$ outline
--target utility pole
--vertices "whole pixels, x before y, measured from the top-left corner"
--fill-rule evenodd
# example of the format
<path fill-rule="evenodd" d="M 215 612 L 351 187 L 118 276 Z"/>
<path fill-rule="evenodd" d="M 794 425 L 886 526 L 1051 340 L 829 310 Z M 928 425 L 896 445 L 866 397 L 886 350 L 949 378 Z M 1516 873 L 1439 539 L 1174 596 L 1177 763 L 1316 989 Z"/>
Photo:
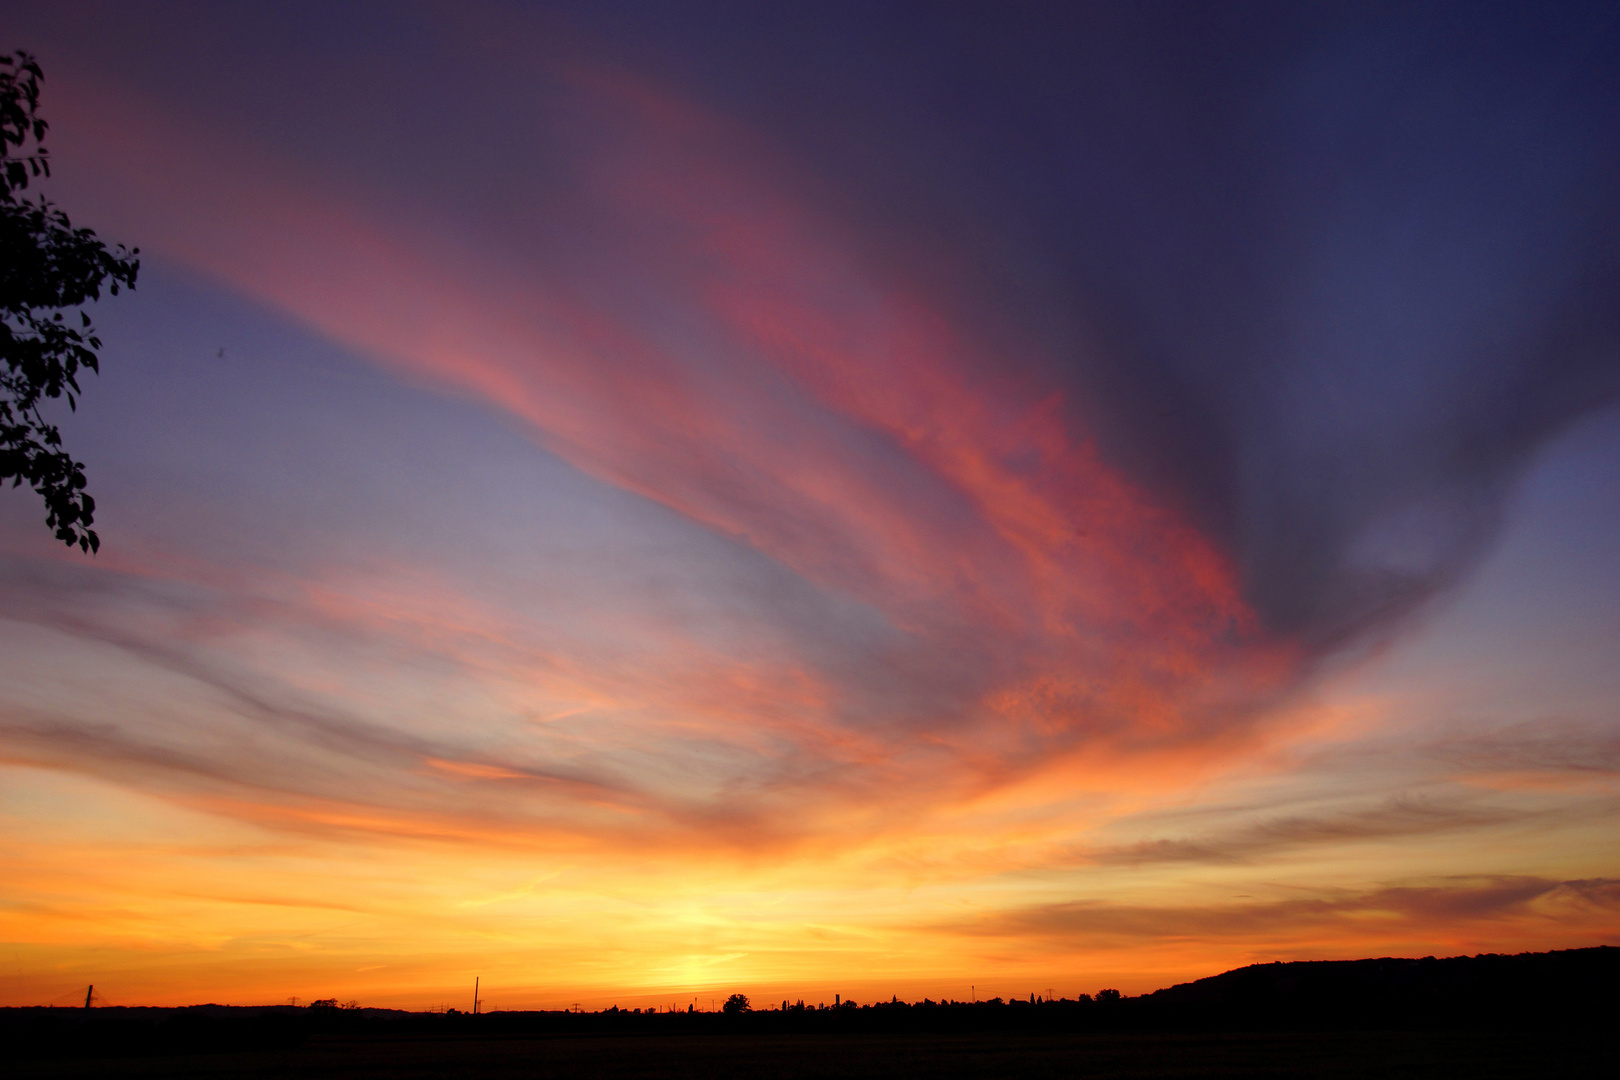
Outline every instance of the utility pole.
<path fill-rule="evenodd" d="M 87 991 L 84 1008 L 87 1010 L 91 1008 L 93 993 L 93 984 L 91 984 L 87 987 Z"/>
<path fill-rule="evenodd" d="M 475 1017 L 479 1012 L 479 989 L 480 977 L 475 977 L 475 992 L 472 1012 Z"/>

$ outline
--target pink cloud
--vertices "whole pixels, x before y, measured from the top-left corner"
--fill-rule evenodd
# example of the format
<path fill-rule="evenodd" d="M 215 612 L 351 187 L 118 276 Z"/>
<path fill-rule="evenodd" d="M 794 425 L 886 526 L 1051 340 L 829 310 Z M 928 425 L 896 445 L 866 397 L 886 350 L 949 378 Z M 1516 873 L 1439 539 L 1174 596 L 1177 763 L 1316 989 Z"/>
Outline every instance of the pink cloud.
<path fill-rule="evenodd" d="M 965 692 L 917 699 L 893 714 L 850 715 L 851 690 L 794 656 L 760 664 L 721 657 L 672 633 L 629 669 L 511 647 L 511 632 L 444 622 L 459 605 L 440 596 L 427 619 L 308 593 L 299 604 L 408 638 L 421 638 L 514 687 L 536 676 L 585 688 L 585 696 L 661 709 L 663 737 L 706 740 L 798 768 L 843 794 L 912 791 L 925 780 L 941 797 L 1049 763 L 1074 747 L 1110 745 L 1115 754 L 1229 740 L 1288 680 L 1293 662 L 1285 644 L 1265 642 L 1221 550 L 1103 460 L 1032 357 L 1003 357 L 915 288 L 867 264 L 840 224 L 775 180 L 768 147 L 751 132 L 665 92 L 604 69 L 571 68 L 558 130 L 542 132 L 575 167 L 580 192 L 536 191 L 576 220 L 571 251 L 592 248 L 587 266 L 514 243 L 473 242 L 430 215 L 338 193 L 256 147 L 193 129 L 126 94 L 79 80 L 57 98 L 64 168 L 105 178 L 82 196 L 120 234 L 139 237 L 147 249 L 212 274 L 394 371 L 489 403 L 524 422 L 539 442 L 595 477 L 650 498 L 777 560 L 819 586 L 878 609 L 908 644 L 894 663 L 975 672 Z M 797 785 L 778 768 L 764 769 L 758 789 Z M 967 773 L 942 785 L 942 758 Z M 838 764 L 840 780 L 807 763 Z"/>

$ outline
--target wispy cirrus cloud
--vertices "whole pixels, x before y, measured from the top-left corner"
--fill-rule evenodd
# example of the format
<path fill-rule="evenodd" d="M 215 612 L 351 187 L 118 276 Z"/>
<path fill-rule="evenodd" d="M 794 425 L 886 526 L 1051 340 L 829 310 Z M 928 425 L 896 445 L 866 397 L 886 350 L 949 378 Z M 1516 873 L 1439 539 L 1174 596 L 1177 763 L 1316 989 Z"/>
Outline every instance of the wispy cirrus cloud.
<path fill-rule="evenodd" d="M 180 123 L 88 84 L 66 107 L 88 154 L 102 155 L 142 197 L 108 209 L 156 236 L 159 252 L 212 273 L 399 372 L 481 398 L 523 422 L 538 441 L 593 475 L 669 507 L 719 536 L 768 556 L 810 585 L 874 611 L 889 638 L 865 666 L 830 671 L 801 655 L 755 672 L 712 654 L 700 662 L 709 681 L 658 688 L 599 651 L 565 677 L 550 657 L 535 666 L 551 681 L 575 677 L 625 706 L 662 713 L 660 745 L 700 766 L 742 755 L 726 787 L 732 807 L 809 794 L 810 778 L 847 798 L 886 800 L 879 792 L 961 791 L 1018 776 L 1082 745 L 1124 754 L 1240 738 L 1259 708 L 1287 688 L 1295 663 L 1287 643 L 1269 640 L 1244 601 L 1228 558 L 1175 512 L 1108 464 L 1065 408 L 1062 389 L 1041 383 L 1039 358 L 995 358 L 973 330 L 838 242 L 839 227 L 777 183 L 746 128 L 611 68 L 573 64 L 558 72 L 556 145 L 581 187 L 555 191 L 584 221 L 558 250 L 595 249 L 575 265 L 519 244 L 471 253 L 430 222 L 380 219 L 238 143 L 206 144 Z M 470 638 L 457 663 L 503 667 L 500 679 L 521 684 L 535 653 L 506 647 L 525 619 L 504 616 L 500 632 Z M 692 646 L 672 637 L 653 669 L 674 669 Z M 385 628 L 393 635 L 417 634 L 408 617 Z M 624 691 L 637 683 L 650 695 L 631 705 Z"/>
<path fill-rule="evenodd" d="M 1339 808 L 1331 812 L 1278 814 L 1255 823 L 1184 838 L 1146 840 L 1089 852 L 1082 857 L 1095 863 L 1137 866 L 1158 863 L 1249 864 L 1292 849 L 1414 837 L 1488 828 L 1535 819 L 1539 811 L 1516 807 L 1444 802 L 1409 797 L 1391 799 L 1371 808 Z"/>
<path fill-rule="evenodd" d="M 1594 934 L 1607 940 L 1615 937 L 1613 921 L 1620 898 L 1611 879 L 1558 881 L 1528 876 L 1502 876 L 1398 884 L 1367 890 L 1300 890 L 1286 898 L 1194 905 L 1126 905 L 1082 902 L 1033 906 L 947 926 L 955 932 L 981 936 L 1041 939 L 1073 946 L 1178 940 L 1205 941 L 1248 937 L 1257 949 L 1284 948 L 1303 940 L 1324 943 L 1357 939 L 1364 950 L 1377 941 L 1392 943 L 1415 939 L 1488 933 L 1492 923 L 1522 934 L 1525 921 L 1542 923 L 1550 934 Z"/>

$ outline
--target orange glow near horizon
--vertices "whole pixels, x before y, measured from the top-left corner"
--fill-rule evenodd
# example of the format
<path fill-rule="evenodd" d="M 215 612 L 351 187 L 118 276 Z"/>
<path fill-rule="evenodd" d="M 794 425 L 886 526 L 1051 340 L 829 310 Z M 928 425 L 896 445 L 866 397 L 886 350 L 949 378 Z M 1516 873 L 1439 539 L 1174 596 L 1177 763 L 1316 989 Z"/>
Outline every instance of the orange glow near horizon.
<path fill-rule="evenodd" d="M 1107 985 L 1135 994 L 1251 962 L 1387 954 L 1450 954 L 1579 946 L 1609 933 L 1614 888 L 1526 876 L 1489 878 L 1436 875 L 1435 850 L 1404 851 L 1376 836 L 1319 858 L 1291 860 L 1287 879 L 1258 885 L 1248 864 L 1193 866 L 1167 879 L 1161 866 L 1113 861 L 1106 852 L 1075 850 L 1074 814 L 1029 816 L 1030 807 L 956 808 L 947 817 L 859 843 L 758 856 L 686 845 L 661 851 L 604 842 L 581 848 L 495 829 L 426 835 L 419 822 L 332 815 L 291 822 L 270 808 L 152 800 L 97 781 L 14 767 L 6 770 L 8 812 L 22 799 L 36 821 L 71 805 L 54 829 L 23 838 L 9 828 L 2 846 L 12 885 L 38 900 L 0 915 L 4 938 L 17 943 L 5 1003 L 32 1004 L 92 981 L 112 1004 L 262 1003 L 333 995 L 380 1006 L 430 1008 L 457 1001 L 471 975 L 481 975 L 492 1008 L 647 1007 L 742 990 L 759 1000 L 967 996 L 970 982 L 982 996 L 1093 992 Z M 1330 883 L 1375 854 L 1390 874 L 1428 885 L 1350 890 Z M 1479 853 L 1452 848 L 1447 855 L 1461 867 Z M 1078 904 L 1061 900 L 1078 884 L 1091 899 Z"/>

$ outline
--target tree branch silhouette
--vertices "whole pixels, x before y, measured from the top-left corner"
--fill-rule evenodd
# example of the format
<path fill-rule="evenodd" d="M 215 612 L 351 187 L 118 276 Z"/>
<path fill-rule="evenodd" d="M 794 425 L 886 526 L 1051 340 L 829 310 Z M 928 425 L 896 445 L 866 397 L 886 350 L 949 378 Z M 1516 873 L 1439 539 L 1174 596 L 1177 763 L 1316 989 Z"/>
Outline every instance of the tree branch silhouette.
<path fill-rule="evenodd" d="M 47 525 L 61 542 L 88 552 L 99 550 L 99 537 L 91 528 L 96 503 L 86 490 L 84 467 L 63 448 L 59 429 L 40 411 L 44 400 L 65 397 L 70 410 L 76 410 L 80 369 L 99 372 L 100 340 L 84 304 L 135 286 L 139 249 L 108 248 L 90 228 L 75 228 L 66 214 L 42 195 L 23 195 L 32 180 L 50 176 L 49 152 L 42 142 L 49 125 L 38 113 L 42 70 L 30 54 L 20 51 L 0 58 L 0 362 L 0 484 L 9 479 L 14 488 L 26 481 L 44 499 Z"/>

